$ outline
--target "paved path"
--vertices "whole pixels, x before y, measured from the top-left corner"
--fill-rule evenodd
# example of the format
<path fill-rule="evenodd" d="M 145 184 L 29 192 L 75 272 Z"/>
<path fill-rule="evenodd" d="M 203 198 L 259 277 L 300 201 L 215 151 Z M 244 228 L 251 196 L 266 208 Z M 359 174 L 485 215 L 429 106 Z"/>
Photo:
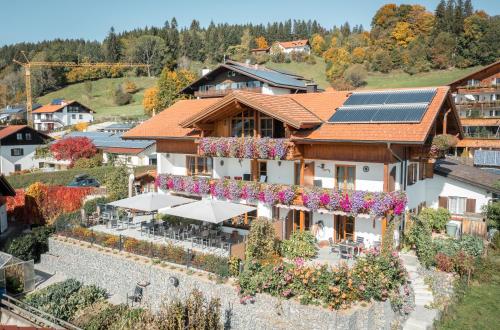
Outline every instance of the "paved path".
<path fill-rule="evenodd" d="M 429 308 L 433 301 L 433 295 L 429 286 L 424 283 L 424 278 L 417 271 L 420 264 L 416 256 L 408 254 L 401 254 L 401 258 L 403 259 L 405 267 L 409 275 L 409 278 L 415 294 L 415 310 L 411 312 L 409 317 L 405 323 L 403 329 L 406 330 L 413 330 L 428 329 L 432 328 L 434 320 L 438 315 L 438 310 Z"/>

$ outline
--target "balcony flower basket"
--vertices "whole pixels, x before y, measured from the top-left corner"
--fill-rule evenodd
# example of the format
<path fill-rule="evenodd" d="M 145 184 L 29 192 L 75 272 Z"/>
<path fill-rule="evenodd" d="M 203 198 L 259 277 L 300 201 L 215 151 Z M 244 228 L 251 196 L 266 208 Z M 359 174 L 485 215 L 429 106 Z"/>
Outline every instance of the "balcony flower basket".
<path fill-rule="evenodd" d="M 246 158 L 249 159 L 264 159 L 283 160 L 288 158 L 293 145 L 288 139 L 259 138 L 247 137 L 242 138 L 228 137 L 208 137 L 204 138 L 200 138 L 198 148 L 200 155 L 215 157 Z"/>
<path fill-rule="evenodd" d="M 439 158 L 443 158 L 446 152 L 451 148 L 456 146 L 458 142 L 458 137 L 448 134 L 442 134 L 436 135 L 433 139 L 432 144 L 430 150 L 430 157 L 435 159 Z"/>
<path fill-rule="evenodd" d="M 407 202 L 406 194 L 400 191 L 394 192 L 343 191 L 331 189 L 307 188 L 290 185 L 261 183 L 250 181 L 223 179 L 211 179 L 185 176 L 163 175 L 158 175 L 157 180 L 158 187 L 164 190 L 169 190 L 177 192 L 183 192 L 195 195 L 210 195 L 216 198 L 237 202 L 244 200 L 250 203 L 255 203 L 259 202 L 270 206 L 278 204 L 287 206 L 294 205 L 306 207 L 312 211 L 316 211 L 320 209 L 342 212 L 352 216 L 360 214 L 369 214 L 375 216 L 381 216 L 389 214 L 400 215 L 404 212 Z"/>

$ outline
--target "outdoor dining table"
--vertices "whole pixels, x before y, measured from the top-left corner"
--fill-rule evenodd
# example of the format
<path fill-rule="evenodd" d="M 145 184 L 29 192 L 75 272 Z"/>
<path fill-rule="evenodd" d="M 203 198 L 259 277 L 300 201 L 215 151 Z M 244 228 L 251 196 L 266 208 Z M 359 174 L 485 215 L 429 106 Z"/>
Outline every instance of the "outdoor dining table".
<path fill-rule="evenodd" d="M 160 224 L 159 222 L 149 222 L 145 221 L 141 222 L 141 229 L 140 227 L 141 234 L 142 236 L 143 228 L 146 228 L 148 234 L 148 238 L 151 234 L 152 233 L 154 237 L 155 231 L 156 230 Z"/>
<path fill-rule="evenodd" d="M 356 256 L 359 255 L 360 251 L 360 247 L 358 243 L 353 241 L 344 241 L 340 243 L 339 242 L 339 247 L 342 246 L 346 247 L 348 251 L 350 251 L 352 256 Z"/>

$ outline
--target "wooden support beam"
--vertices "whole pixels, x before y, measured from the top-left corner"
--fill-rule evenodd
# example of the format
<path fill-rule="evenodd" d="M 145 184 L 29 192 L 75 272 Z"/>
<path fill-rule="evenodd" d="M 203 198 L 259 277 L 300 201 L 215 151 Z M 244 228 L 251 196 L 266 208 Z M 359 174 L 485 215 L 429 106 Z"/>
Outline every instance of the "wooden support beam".
<path fill-rule="evenodd" d="M 385 217 L 383 217 L 381 221 L 382 221 L 382 228 L 381 243 L 383 243 L 384 236 L 386 232 L 387 228 L 387 218 Z"/>
<path fill-rule="evenodd" d="M 300 161 L 300 170 L 299 181 L 299 185 L 303 186 L 304 184 L 304 178 L 305 166 L 305 162 L 303 158 L 301 158 Z"/>
<path fill-rule="evenodd" d="M 383 186 L 383 190 L 384 192 L 388 192 L 389 190 L 389 165 L 388 163 L 384 163 L 384 171 Z"/>
<path fill-rule="evenodd" d="M 300 231 L 304 231 L 305 229 L 305 211 L 301 210 L 299 214 L 300 226 Z"/>

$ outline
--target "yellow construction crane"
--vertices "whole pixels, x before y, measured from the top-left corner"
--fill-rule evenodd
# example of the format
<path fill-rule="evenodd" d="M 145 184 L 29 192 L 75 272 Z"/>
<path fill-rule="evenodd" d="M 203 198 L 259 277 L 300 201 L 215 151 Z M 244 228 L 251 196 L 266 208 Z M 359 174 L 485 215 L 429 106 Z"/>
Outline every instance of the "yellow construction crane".
<path fill-rule="evenodd" d="M 142 67 L 147 68 L 148 76 L 150 75 L 150 64 L 134 63 L 107 63 L 103 62 L 99 63 L 93 63 L 57 62 L 38 61 L 34 62 L 30 61 L 29 60 L 23 50 L 21 52 L 26 62 L 22 62 L 15 59 L 12 60 L 23 67 L 25 71 L 25 79 L 26 101 L 27 118 L 27 122 L 30 127 L 33 127 L 32 108 L 31 81 L 31 68 L 44 67 L 75 67 L 98 68 L 105 68 L 114 67 L 118 68 L 135 67 Z"/>

